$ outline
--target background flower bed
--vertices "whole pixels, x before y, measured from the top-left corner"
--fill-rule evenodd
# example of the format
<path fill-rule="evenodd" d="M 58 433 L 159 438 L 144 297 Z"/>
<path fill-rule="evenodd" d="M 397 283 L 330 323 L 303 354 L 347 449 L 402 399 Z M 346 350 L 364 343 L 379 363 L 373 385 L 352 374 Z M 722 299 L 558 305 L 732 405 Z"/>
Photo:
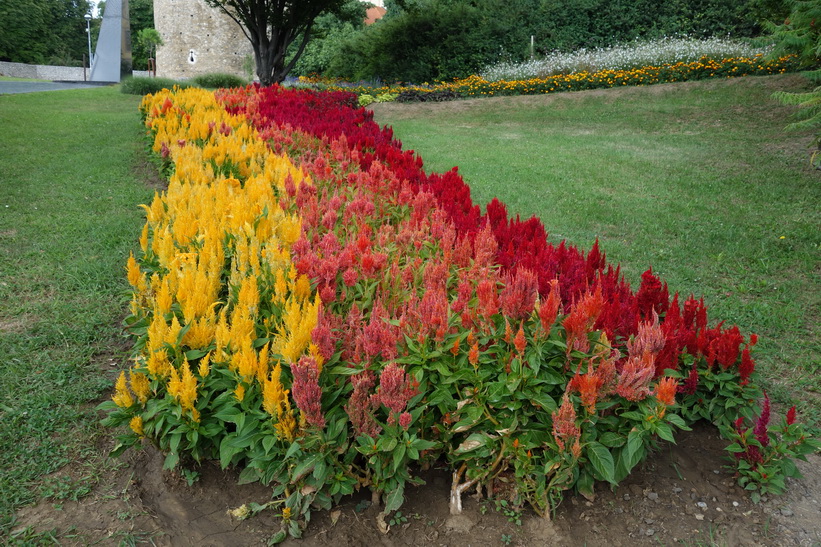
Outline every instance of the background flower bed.
<path fill-rule="evenodd" d="M 749 417 L 752 336 L 748 341 L 734 328 L 708 327 L 705 306 L 691 297 L 681 306 L 650 271 L 636 296 L 595 247 L 586 256 L 573 248 L 548 246 L 539 220 L 508 219 L 502 204 L 491 204 L 483 217 L 457 173 L 426 177 L 419 161 L 370 121 L 366 112 L 350 108 L 353 96 L 249 89 L 221 94 L 233 114 L 243 108 L 276 150 L 288 150 L 309 178 L 284 166 L 266 176 L 278 182 L 273 195 L 260 184 L 259 167 L 274 164 L 250 139 L 244 149 L 225 140 L 233 135 L 252 136 L 240 117 L 206 119 L 188 96 L 155 98 L 146 108 L 157 139 L 154 147 L 173 164 L 176 180 L 150 210 L 140 263 L 132 262 L 129 276 L 137 289 L 132 326 L 142 353 L 128 387 L 122 376 L 111 423 L 130 421 L 135 434 L 122 439 L 132 445 L 141 433 L 158 442 L 174 466 L 180 454 L 246 466 L 243 478 L 275 483 L 286 531 L 297 535 L 311 504 L 324 505 L 364 485 L 385 498 L 385 513 L 401 506 L 405 482 L 415 480 L 407 464 L 445 458 L 454 469 L 451 506 L 456 510 L 463 490 L 478 485 L 492 491 L 513 483 L 512 496 L 546 514 L 569 486 L 591 495 L 594 479 L 619 481 L 659 438 L 672 441 L 672 429 L 702 416 L 727 426 L 739 403 Z M 208 217 L 167 204 L 188 186 L 221 196 L 254 192 L 267 200 L 230 206 L 221 262 L 218 232 L 209 234 L 209 223 L 177 220 Z M 221 286 L 194 310 L 184 282 L 190 274 L 221 280 Z M 764 412 L 757 422 L 756 443 L 767 433 Z M 667 409 L 675 403 L 678 376 L 682 418 Z M 205 232 L 174 234 L 174 228 L 195 225 Z M 676 375 L 680 358 L 687 369 Z"/>
<path fill-rule="evenodd" d="M 537 94 L 607 88 L 631 85 L 647 85 L 722 77 L 735 77 L 784 73 L 798 69 L 797 57 L 789 55 L 767 60 L 762 53 L 751 57 L 731 57 L 715 58 L 704 56 L 697 60 L 655 64 L 626 68 L 611 68 L 588 70 L 583 67 L 561 73 L 544 76 L 518 79 L 502 79 L 490 76 L 475 75 L 462 79 L 428 85 L 342 85 L 336 82 L 301 78 L 302 83 L 333 91 L 347 91 L 373 97 L 387 97 L 405 92 L 411 92 L 421 95 L 448 92 L 466 97 Z"/>

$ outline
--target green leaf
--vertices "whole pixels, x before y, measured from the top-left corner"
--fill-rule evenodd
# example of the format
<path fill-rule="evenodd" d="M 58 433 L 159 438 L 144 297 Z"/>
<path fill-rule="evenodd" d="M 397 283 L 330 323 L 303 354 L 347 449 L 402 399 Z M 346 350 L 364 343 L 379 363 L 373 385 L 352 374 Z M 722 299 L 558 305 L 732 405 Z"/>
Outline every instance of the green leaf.
<path fill-rule="evenodd" d="M 622 435 L 620 435 L 614 432 L 605 432 L 598 439 L 600 443 L 607 447 L 614 448 L 623 446 L 626 442 L 626 438 Z"/>
<path fill-rule="evenodd" d="M 438 446 L 439 443 L 432 441 L 421 439 L 416 439 L 412 442 L 412 446 L 416 449 L 420 451 L 428 450 Z"/>
<path fill-rule="evenodd" d="M 275 545 L 280 543 L 284 541 L 287 537 L 287 532 L 285 528 L 282 528 L 268 540 L 268 545 Z"/>
<path fill-rule="evenodd" d="M 179 455 L 173 452 L 169 452 L 166 457 L 164 461 L 163 468 L 165 470 L 170 470 L 175 468 L 179 461 Z"/>
<path fill-rule="evenodd" d="M 675 444 L 675 440 L 673 434 L 672 429 L 669 424 L 661 422 L 657 424 L 656 431 L 659 437 L 669 442 Z"/>
<path fill-rule="evenodd" d="M 313 470 L 317 462 L 320 458 L 320 454 L 312 454 L 297 464 L 291 474 L 291 480 L 294 484 L 307 474 Z"/>
<path fill-rule="evenodd" d="M 724 449 L 732 453 L 742 453 L 746 451 L 746 449 L 741 446 L 741 445 L 737 443 L 733 443 L 728 446 Z"/>
<path fill-rule="evenodd" d="M 400 508 L 404 501 L 404 483 L 400 483 L 398 487 L 385 496 L 385 508 L 384 512 L 387 513 L 394 511 Z"/>
<path fill-rule="evenodd" d="M 406 451 L 406 447 L 405 443 L 399 443 L 393 453 L 393 470 L 395 474 L 403 463 Z"/>
<path fill-rule="evenodd" d="M 238 480 L 238 484 L 242 485 L 257 482 L 260 478 L 260 472 L 257 468 L 251 467 L 246 467 L 240 474 Z"/>
<path fill-rule="evenodd" d="M 686 423 L 683 418 L 677 415 L 677 414 L 666 414 L 667 421 L 671 423 L 680 429 L 686 431 L 691 431 L 691 429 Z"/>
<path fill-rule="evenodd" d="M 487 435 L 482 433 L 473 433 L 464 441 L 459 446 L 455 451 L 455 454 L 463 454 L 477 449 L 486 445 L 489 439 Z"/>
<path fill-rule="evenodd" d="M 597 442 L 590 442 L 585 447 L 585 451 L 588 459 L 603 480 L 610 482 L 612 484 L 616 484 L 615 477 L 615 468 L 614 461 L 610 452 L 606 447 Z"/>

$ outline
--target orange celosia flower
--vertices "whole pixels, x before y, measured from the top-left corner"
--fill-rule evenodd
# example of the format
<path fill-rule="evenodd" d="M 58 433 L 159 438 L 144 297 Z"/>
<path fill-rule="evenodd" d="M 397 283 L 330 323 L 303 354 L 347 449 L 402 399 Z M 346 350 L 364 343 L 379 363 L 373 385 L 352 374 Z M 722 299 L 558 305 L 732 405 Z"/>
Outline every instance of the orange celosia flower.
<path fill-rule="evenodd" d="M 468 355 L 468 359 L 469 363 L 475 367 L 477 366 L 479 359 L 479 352 L 478 345 L 475 341 L 471 346 Z"/>
<path fill-rule="evenodd" d="M 561 298 L 559 292 L 559 281 L 555 279 L 550 281 L 551 288 L 547 298 L 544 302 L 540 302 L 538 311 L 543 334 L 547 338 L 557 317 L 561 303 Z"/>
<path fill-rule="evenodd" d="M 664 377 L 659 382 L 655 394 L 656 398 L 662 403 L 668 406 L 675 404 L 675 396 L 677 388 L 677 382 L 675 378 L 669 377 Z"/>
<path fill-rule="evenodd" d="M 514 339 L 514 345 L 518 352 L 520 356 L 522 356 L 526 347 L 527 343 L 525 337 L 523 329 L 523 323 L 520 323 L 520 326 Z"/>

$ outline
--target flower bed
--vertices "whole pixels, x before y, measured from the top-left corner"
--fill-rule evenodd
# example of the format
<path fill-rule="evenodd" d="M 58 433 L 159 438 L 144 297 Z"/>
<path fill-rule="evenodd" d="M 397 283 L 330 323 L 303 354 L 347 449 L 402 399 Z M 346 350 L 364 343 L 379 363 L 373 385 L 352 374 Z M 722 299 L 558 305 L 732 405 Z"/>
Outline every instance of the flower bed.
<path fill-rule="evenodd" d="M 798 69 L 797 57 L 790 55 L 771 60 L 765 59 L 762 54 L 750 57 L 702 58 L 695 61 L 669 63 L 622 69 L 581 70 L 544 76 L 521 79 L 488 79 L 475 75 L 464 79 L 432 85 L 411 86 L 399 85 L 375 87 L 365 86 L 342 86 L 335 84 L 321 84 L 322 88 L 333 91 L 348 91 L 361 95 L 382 96 L 410 91 L 423 98 L 425 94 L 436 92 L 449 92 L 465 97 L 538 94 L 629 86 L 648 85 L 723 77 L 724 78 L 759 75 L 779 74 Z"/>
<path fill-rule="evenodd" d="M 406 151 L 356 103 L 354 94 L 249 88 L 212 94 L 196 89 L 147 95 L 142 106 L 155 148 L 172 172 L 168 189 L 148 206 L 140 256 L 129 260 L 128 275 L 135 292 L 128 327 L 136 339 L 134 367 L 119 378 L 107 424 L 131 424 L 131 433 L 121 436 L 121 450 L 147 439 L 167 453 L 166 467 L 214 458 L 242 469 L 241 480 L 269 483 L 284 527 L 274 539 L 299 535 L 315 507 L 327 508 L 352 491 L 368 487 L 384 505 L 383 517 L 401 507 L 406 484 L 420 483 L 414 472 L 422 466 L 447 465 L 453 472 L 451 511 L 460 511 L 462 494 L 472 488 L 509 495 L 547 517 L 570 488 L 592 497 L 595 481 L 619 482 L 661 440 L 673 441 L 674 431 L 703 416 L 727 428 L 740 416 L 738 452 L 751 469 L 772 458 L 760 441 L 767 432 L 763 411 L 753 431 L 743 427 L 758 391 L 752 382 L 754 337 L 744 338 L 736 327 L 710 326 L 702 300 L 669 298 L 666 286 L 648 270 L 636 293 L 595 247 L 586 255 L 571 245 L 550 246 L 539 219 L 510 219 L 501 203 L 493 201 L 483 215 L 458 173 L 426 174 L 419 158 Z"/>

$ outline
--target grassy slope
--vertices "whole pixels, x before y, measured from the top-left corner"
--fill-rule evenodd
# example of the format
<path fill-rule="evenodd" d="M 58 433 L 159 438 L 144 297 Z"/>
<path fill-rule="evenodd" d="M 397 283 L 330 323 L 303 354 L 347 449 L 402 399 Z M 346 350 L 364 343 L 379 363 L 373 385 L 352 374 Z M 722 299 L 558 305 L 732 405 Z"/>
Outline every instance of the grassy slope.
<path fill-rule="evenodd" d="M 139 98 L 119 93 L 115 87 L 0 96 L 0 172 L 4 173 L 0 186 L 0 535 L 15 507 L 39 497 L 42 476 L 68 463 L 94 457 L 93 442 L 97 420 L 90 403 L 111 386 L 111 379 L 100 372 L 111 355 L 120 367 L 118 325 L 127 304 L 123 265 L 139 234 L 142 214 L 136 205 L 150 199 L 150 189 L 134 175 L 135 159 L 142 154 L 137 106 Z M 85 489 L 84 484 L 60 485 L 64 496 Z"/>
<path fill-rule="evenodd" d="M 508 205 L 511 213 L 542 218 L 554 243 L 564 239 L 587 250 L 598 237 L 611 262 L 619 263 L 635 287 L 641 273 L 651 265 L 674 291 L 705 296 L 713 320 L 724 319 L 762 337 L 756 353 L 765 386 L 785 401 L 793 397 L 804 404 L 806 420 L 819 416 L 821 333 L 819 327 L 819 245 L 821 241 L 821 174 L 807 167 L 809 136 L 783 133 L 789 111 L 768 98 L 775 89 L 806 86 L 797 76 L 712 81 L 548 96 L 489 99 L 431 105 L 376 105 L 376 121 L 391 125 L 406 148 L 418 151 L 431 171 L 444 171 L 456 165 L 472 189 L 475 202 L 484 204 L 496 196 Z"/>

